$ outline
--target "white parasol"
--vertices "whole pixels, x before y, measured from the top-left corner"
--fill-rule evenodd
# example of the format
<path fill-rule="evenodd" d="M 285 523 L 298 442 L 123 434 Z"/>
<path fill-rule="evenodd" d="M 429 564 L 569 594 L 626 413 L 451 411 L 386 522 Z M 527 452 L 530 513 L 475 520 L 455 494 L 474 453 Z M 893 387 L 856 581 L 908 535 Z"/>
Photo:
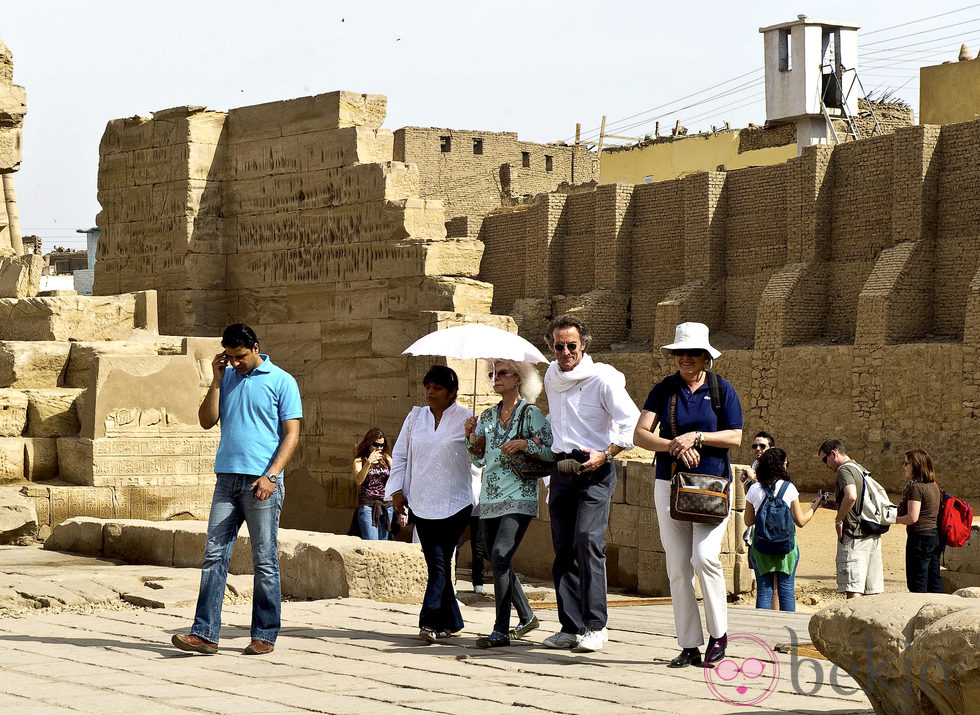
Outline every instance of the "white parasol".
<path fill-rule="evenodd" d="M 526 362 L 548 362 L 547 358 L 533 344 L 516 334 L 486 325 L 475 323 L 463 325 L 435 331 L 424 336 L 403 351 L 403 354 L 440 356 L 461 359 L 502 359 Z M 473 408 L 475 413 L 476 398 L 475 389 L 478 364 L 474 363 L 474 381 Z"/>

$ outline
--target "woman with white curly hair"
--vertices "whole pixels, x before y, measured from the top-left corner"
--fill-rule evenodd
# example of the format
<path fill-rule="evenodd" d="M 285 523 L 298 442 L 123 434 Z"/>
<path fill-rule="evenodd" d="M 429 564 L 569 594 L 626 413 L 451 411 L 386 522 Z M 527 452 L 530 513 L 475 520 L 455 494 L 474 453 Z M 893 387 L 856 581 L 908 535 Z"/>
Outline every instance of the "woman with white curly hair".
<path fill-rule="evenodd" d="M 518 579 L 511 566 L 513 556 L 538 510 L 538 478 L 527 475 L 523 468 L 526 456 L 548 463 L 553 459 L 551 426 L 534 403 L 542 389 L 542 381 L 533 363 L 506 360 L 491 361 L 490 379 L 502 402 L 483 412 L 479 419 L 470 416 L 464 426 L 473 463 L 484 468 L 478 512 L 485 525 L 494 582 L 496 617 L 493 632 L 476 640 L 479 647 L 489 648 L 509 645 L 511 638 L 520 638 L 539 626 Z M 509 630 L 512 603 L 518 614 L 518 626 Z"/>

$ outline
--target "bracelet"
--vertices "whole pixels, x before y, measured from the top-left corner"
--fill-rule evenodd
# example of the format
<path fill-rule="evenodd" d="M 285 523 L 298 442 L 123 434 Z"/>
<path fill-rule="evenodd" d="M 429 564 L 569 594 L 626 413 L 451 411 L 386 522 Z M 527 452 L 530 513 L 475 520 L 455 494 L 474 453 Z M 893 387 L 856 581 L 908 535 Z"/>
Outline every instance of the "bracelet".
<path fill-rule="evenodd" d="M 695 438 L 694 445 L 697 448 L 701 448 L 703 444 L 703 433 L 700 431 L 698 431 Z"/>

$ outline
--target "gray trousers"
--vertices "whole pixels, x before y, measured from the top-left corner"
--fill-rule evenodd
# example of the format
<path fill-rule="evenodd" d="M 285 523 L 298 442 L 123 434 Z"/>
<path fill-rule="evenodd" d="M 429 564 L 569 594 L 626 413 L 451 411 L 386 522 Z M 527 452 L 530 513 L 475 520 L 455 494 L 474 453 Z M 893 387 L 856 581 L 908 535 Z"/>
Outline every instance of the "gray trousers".
<path fill-rule="evenodd" d="M 593 472 L 565 476 L 553 469 L 550 485 L 549 508 L 555 557 L 553 571 L 559 619 L 564 633 L 581 634 L 589 630 L 600 630 L 606 626 L 607 618 L 605 552 L 605 533 L 608 523 L 610 503 L 616 482 L 615 466 L 607 463 Z"/>

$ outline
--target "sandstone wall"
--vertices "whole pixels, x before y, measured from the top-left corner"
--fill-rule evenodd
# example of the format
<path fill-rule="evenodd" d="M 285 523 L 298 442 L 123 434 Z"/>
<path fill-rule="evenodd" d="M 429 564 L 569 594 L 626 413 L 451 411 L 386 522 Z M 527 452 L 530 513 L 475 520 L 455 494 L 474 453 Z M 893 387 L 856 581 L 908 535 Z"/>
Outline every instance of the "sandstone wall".
<path fill-rule="evenodd" d="M 368 429 L 377 425 L 394 437 L 410 407 L 419 402 L 420 378 L 436 358 L 408 358 L 400 353 L 417 338 L 434 329 L 477 318 L 508 328 L 514 322 L 503 316 L 488 316 L 493 287 L 476 280 L 484 244 L 475 239 L 446 237 L 444 204 L 420 198 L 420 175 L 416 166 L 392 160 L 393 134 L 383 127 L 385 97 L 338 92 L 235 109 L 226 114 L 189 106 L 107 124 L 100 151 L 100 240 L 94 292 L 114 292 L 134 283 L 158 289 L 162 331 L 194 335 L 219 334 L 225 325 L 242 320 L 252 325 L 273 361 L 297 377 L 305 408 L 300 447 L 291 467 L 284 525 L 346 531 L 357 492 L 349 471 L 353 448 Z M 473 362 L 458 365 L 464 394 L 472 390 Z"/>
<path fill-rule="evenodd" d="M 582 147 L 573 173 L 573 147 L 560 144 L 541 144 L 519 141 L 516 132 L 486 132 L 437 128 L 405 127 L 394 132 L 394 160 L 415 164 L 420 169 L 420 198 L 444 200 L 447 218 L 484 214 L 504 204 L 510 197 L 536 194 L 555 190 L 563 183 L 586 183 L 597 177 L 596 158 Z"/>
<path fill-rule="evenodd" d="M 793 471 L 807 488 L 826 487 L 828 473 L 812 457 L 819 440 L 840 436 L 859 459 L 892 489 L 900 488 L 902 452 L 921 446 L 936 455 L 941 473 L 953 491 L 980 497 L 980 489 L 968 475 L 980 456 L 970 436 L 977 432 L 977 350 L 980 332 L 980 121 L 965 124 L 900 128 L 892 134 L 836 147 L 811 147 L 785 164 L 726 172 L 710 172 L 643 186 L 600 186 L 588 194 L 549 194 L 519 212 L 485 217 L 479 234 L 487 248 L 479 277 L 495 285 L 493 312 L 513 314 L 523 335 L 538 340 L 546 317 L 573 309 L 596 329 L 594 349 L 614 364 L 671 340 L 676 323 L 692 319 L 709 324 L 715 345 L 726 353 L 716 366 L 740 390 L 748 432 L 769 429 L 790 454 Z M 654 370 L 627 370 L 629 388 L 638 402 L 669 367 L 654 355 Z"/>

